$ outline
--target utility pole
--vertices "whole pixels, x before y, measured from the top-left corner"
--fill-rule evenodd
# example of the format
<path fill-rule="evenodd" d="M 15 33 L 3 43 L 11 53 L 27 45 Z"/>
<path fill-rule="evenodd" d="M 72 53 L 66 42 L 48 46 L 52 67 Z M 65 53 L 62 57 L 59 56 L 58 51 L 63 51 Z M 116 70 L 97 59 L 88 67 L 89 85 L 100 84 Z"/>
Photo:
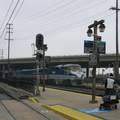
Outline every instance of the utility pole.
<path fill-rule="evenodd" d="M 116 7 L 112 7 L 109 9 L 116 10 L 116 56 L 114 68 L 115 79 L 118 80 L 119 78 L 119 50 L 118 43 L 119 45 L 118 40 L 118 12 L 120 9 L 118 7 L 118 0 L 116 0 Z"/>
<path fill-rule="evenodd" d="M 10 31 L 12 30 L 10 29 L 14 29 L 10 27 L 12 26 L 10 25 L 14 25 L 12 24 L 7 23 L 8 27 L 7 30 L 8 28 L 8 33 L 7 31 L 8 35 L 8 39 L 5 40 L 8 40 L 8 79 L 10 79 L 10 60 L 9 62 L 10 54 L 10 41 L 14 39 L 11 39 L 11 35 L 10 37 L 11 33 L 14 33 Z"/>

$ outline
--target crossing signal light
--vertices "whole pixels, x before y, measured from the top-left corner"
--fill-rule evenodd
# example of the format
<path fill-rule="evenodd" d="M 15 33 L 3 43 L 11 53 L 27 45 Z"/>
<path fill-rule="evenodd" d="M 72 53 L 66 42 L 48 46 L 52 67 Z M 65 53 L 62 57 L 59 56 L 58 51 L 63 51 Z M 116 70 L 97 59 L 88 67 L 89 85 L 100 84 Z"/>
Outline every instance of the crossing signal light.
<path fill-rule="evenodd" d="M 43 40 L 44 38 L 42 34 L 37 34 L 36 37 L 36 46 L 38 50 L 42 49 L 43 45 Z"/>
<path fill-rule="evenodd" d="M 43 54 L 38 52 L 36 53 L 36 57 L 38 60 L 42 60 L 43 56 Z"/>

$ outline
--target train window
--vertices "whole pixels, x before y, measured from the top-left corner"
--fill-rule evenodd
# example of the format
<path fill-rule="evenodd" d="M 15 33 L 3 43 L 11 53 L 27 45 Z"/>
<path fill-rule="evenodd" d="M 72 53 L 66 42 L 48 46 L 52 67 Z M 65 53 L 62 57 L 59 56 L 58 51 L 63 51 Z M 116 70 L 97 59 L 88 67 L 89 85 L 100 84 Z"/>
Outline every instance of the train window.
<path fill-rule="evenodd" d="M 76 71 L 80 72 L 82 71 L 82 70 L 80 65 L 69 64 L 65 64 L 67 65 L 58 65 L 59 68 L 66 71 L 70 72 L 73 71 L 78 72 Z"/>
<path fill-rule="evenodd" d="M 71 66 L 70 65 L 69 70 L 76 71 L 81 71 L 81 67 L 77 66 Z"/>

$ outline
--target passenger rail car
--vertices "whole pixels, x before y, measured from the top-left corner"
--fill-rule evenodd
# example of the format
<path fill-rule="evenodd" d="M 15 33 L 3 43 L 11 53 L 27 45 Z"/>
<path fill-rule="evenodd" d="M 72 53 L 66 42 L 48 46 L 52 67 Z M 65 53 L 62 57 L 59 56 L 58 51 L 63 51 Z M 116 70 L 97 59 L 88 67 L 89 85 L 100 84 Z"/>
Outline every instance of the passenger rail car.
<path fill-rule="evenodd" d="M 84 79 L 84 73 L 83 73 L 80 65 L 76 64 L 66 64 L 64 65 L 58 65 L 54 67 L 50 67 L 49 69 L 47 68 L 45 68 L 44 75 L 45 79 L 45 83 L 48 84 L 64 85 L 68 86 L 67 85 L 77 86 L 81 84 L 82 84 L 82 83 Z M 35 79 L 36 77 L 36 69 L 30 69 L 28 70 L 24 70 L 15 72 L 13 75 L 15 77 L 20 79 L 23 78 L 31 78 Z M 40 80 L 41 83 L 43 79 L 43 70 L 41 67 L 39 70 Z"/>

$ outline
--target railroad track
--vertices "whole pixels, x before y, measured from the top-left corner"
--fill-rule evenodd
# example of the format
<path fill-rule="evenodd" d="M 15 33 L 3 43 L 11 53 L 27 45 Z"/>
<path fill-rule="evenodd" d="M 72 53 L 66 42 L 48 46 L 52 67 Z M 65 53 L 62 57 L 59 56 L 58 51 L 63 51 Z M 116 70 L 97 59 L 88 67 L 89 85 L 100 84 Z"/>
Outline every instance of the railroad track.
<path fill-rule="evenodd" d="M 91 96 L 92 92 L 92 86 L 88 86 L 82 85 L 78 87 L 68 86 L 52 86 L 54 85 L 50 86 L 47 85 L 46 87 L 51 88 L 63 90 L 74 92 L 86 94 L 90 94 Z M 105 92 L 105 88 L 101 87 L 96 87 L 96 95 L 99 96 L 103 96 Z M 119 95 L 119 99 L 120 97 L 120 89 L 118 89 Z"/>
<path fill-rule="evenodd" d="M 74 92 L 88 94 L 92 94 L 92 87 L 81 86 L 77 87 L 74 87 L 70 86 L 72 87 L 68 86 L 48 86 L 48 85 L 45 87 L 51 88 L 63 90 Z M 96 88 L 96 95 L 100 95 L 100 96 L 104 95 L 104 89 L 102 88 Z"/>
<path fill-rule="evenodd" d="M 4 105 L 0 100 L 0 108 L 2 111 L 1 115 L 2 114 L 6 114 L 6 118 L 9 120 L 15 120 L 14 116 L 10 113 L 10 112 Z"/>
<path fill-rule="evenodd" d="M 12 110 L 11 112 L 10 106 L 9 108 L 7 104 L 5 104 L 6 102 L 6 100 L 13 100 L 14 101 L 14 105 L 12 106 L 16 105 L 20 105 L 18 106 L 22 107 L 26 109 L 27 107 L 28 111 L 29 111 L 29 110 L 35 113 L 35 115 L 39 116 L 37 115 L 39 115 L 41 119 L 46 120 L 55 120 L 44 113 L 34 108 L 23 101 L 17 98 L 7 91 L 3 90 L 5 89 L 0 88 L 0 97 L 1 95 L 0 100 L 0 108 L 3 112 L 3 114 L 7 117 L 4 119 L 9 120 L 16 120 L 17 119 L 15 114 L 14 114 Z M 3 93 L 3 98 L 2 96 Z M 23 110 L 24 112 L 24 109 Z"/>

